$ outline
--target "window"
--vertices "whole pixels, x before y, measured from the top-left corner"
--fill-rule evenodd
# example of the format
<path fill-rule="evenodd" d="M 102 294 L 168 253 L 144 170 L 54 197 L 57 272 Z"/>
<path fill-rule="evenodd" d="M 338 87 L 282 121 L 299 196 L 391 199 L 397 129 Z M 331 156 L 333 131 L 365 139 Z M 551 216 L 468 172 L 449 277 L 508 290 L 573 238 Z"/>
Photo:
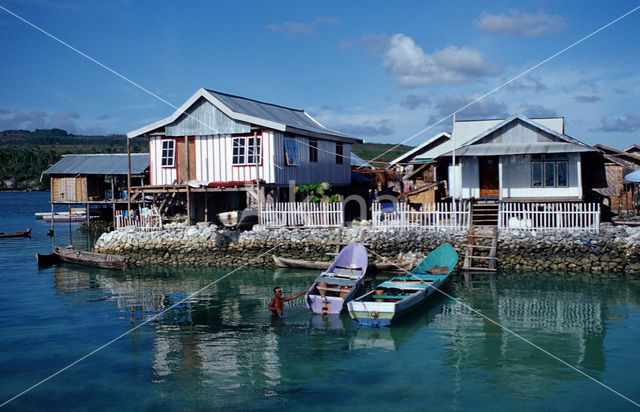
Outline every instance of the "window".
<path fill-rule="evenodd" d="M 288 166 L 295 166 L 299 165 L 298 153 L 295 139 L 286 138 L 284 139 L 285 159 L 285 164 Z"/>
<path fill-rule="evenodd" d="M 309 142 L 309 162 L 313 163 L 317 163 L 318 161 L 318 140 L 316 139 L 310 139 Z"/>
<path fill-rule="evenodd" d="M 247 154 L 247 164 L 253 164 L 260 163 L 261 157 L 261 136 L 252 137 L 247 137 L 247 146 L 246 150 Z"/>
<path fill-rule="evenodd" d="M 532 155 L 531 159 L 532 171 L 532 187 L 568 187 L 568 156 L 565 154 L 546 154 L 544 155 Z"/>
<path fill-rule="evenodd" d="M 234 137 L 233 140 L 232 165 L 243 165 L 260 163 L 261 157 L 261 137 L 257 136 L 254 140 L 254 136 L 248 137 Z"/>
<path fill-rule="evenodd" d="M 233 139 L 233 145 L 232 164 L 236 165 L 241 164 L 245 164 L 245 153 L 246 137 L 237 137 Z"/>
<path fill-rule="evenodd" d="M 161 140 L 162 147 L 161 166 L 166 167 L 175 167 L 175 149 L 174 151 L 175 144 L 175 140 Z"/>
<path fill-rule="evenodd" d="M 336 164 L 343 164 L 343 143 L 339 142 L 336 142 Z"/>

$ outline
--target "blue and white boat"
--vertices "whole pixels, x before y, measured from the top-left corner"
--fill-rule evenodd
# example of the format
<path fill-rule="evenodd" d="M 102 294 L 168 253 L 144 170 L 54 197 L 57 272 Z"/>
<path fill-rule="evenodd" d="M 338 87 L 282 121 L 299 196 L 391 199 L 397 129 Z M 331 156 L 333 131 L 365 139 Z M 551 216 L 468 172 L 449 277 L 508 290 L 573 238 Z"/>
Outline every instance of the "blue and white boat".
<path fill-rule="evenodd" d="M 360 324 L 372 326 L 388 326 L 398 318 L 423 301 L 436 290 L 444 284 L 458 263 L 458 256 L 454 248 L 446 242 L 435 249 L 415 268 L 409 274 L 396 276 L 380 284 L 372 291 L 348 303 L 348 309 L 350 316 Z"/>

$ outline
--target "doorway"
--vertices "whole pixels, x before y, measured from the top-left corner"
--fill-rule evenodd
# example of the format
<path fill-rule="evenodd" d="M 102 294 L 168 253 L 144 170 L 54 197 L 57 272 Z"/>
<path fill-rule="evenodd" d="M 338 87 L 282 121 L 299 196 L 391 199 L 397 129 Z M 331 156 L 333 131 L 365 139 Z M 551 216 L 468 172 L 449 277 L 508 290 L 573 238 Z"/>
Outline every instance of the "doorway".
<path fill-rule="evenodd" d="M 490 156 L 488 157 L 479 157 L 479 175 L 480 197 L 483 198 L 499 198 L 499 187 L 498 164 L 498 156 Z"/>

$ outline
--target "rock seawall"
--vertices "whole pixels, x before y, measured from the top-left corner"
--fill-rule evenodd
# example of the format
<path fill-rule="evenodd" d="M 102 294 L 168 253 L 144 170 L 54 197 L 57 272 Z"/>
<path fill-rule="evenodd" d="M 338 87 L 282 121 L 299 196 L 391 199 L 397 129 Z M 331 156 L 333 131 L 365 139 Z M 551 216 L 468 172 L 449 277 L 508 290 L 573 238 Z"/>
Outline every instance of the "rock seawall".
<path fill-rule="evenodd" d="M 103 234 L 96 243 L 95 252 L 122 254 L 127 256 L 130 265 L 161 265 L 234 266 L 248 264 L 254 266 L 273 266 L 272 254 L 292 258 L 314 260 L 332 260 L 328 253 L 333 252 L 338 239 L 345 243 L 359 241 L 366 243 L 370 251 L 370 259 L 377 260 L 381 257 L 394 258 L 400 253 L 414 252 L 422 257 L 443 242 L 450 242 L 458 251 L 462 265 L 466 233 L 457 232 L 397 231 L 374 231 L 367 227 L 347 227 L 340 229 L 288 229 L 268 230 L 258 227 L 253 230 L 243 232 L 218 230 L 214 227 L 202 223 L 189 227 L 178 224 L 169 224 L 163 231 L 147 232 L 125 229 Z M 501 232 L 498 244 L 498 266 L 504 270 L 556 270 L 598 272 L 623 272 L 629 274 L 640 274 L 640 228 L 616 227 L 604 224 L 600 233 Z"/>

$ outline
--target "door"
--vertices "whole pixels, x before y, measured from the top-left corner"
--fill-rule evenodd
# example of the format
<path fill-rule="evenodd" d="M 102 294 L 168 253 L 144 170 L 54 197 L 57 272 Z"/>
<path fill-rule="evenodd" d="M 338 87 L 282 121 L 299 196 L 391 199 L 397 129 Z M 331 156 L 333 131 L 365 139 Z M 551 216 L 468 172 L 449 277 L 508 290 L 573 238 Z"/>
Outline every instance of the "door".
<path fill-rule="evenodd" d="M 498 156 L 491 156 L 489 157 L 479 157 L 479 173 L 480 193 L 480 197 L 486 197 L 495 198 L 499 197 L 499 188 L 498 165 Z"/>
<path fill-rule="evenodd" d="M 189 150 L 187 163 L 187 154 L 185 150 L 185 142 L 184 138 L 178 138 L 176 141 L 177 179 L 179 184 L 187 184 L 189 180 L 195 179 L 196 171 L 195 138 L 188 138 L 188 144 Z M 188 169 L 188 175 L 186 174 Z"/>

